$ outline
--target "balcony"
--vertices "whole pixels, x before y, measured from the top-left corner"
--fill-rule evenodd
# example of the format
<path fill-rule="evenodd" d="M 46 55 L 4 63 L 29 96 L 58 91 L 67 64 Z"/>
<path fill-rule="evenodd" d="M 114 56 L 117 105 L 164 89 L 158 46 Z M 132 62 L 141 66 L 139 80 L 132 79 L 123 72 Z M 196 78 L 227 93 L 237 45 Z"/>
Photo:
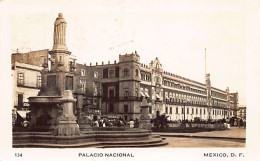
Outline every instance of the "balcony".
<path fill-rule="evenodd" d="M 75 71 L 75 70 L 77 67 L 75 63 L 71 63 L 70 66 L 70 71 Z"/>
<path fill-rule="evenodd" d="M 61 61 L 57 63 L 59 67 L 60 66 L 63 66 L 65 64 Z"/>
<path fill-rule="evenodd" d="M 122 101 L 142 101 L 142 98 L 141 97 L 133 96 L 127 96 L 123 97 L 119 97 L 119 100 Z"/>
<path fill-rule="evenodd" d="M 115 102 L 120 100 L 116 97 L 102 97 L 102 101 L 109 102 Z"/>
<path fill-rule="evenodd" d="M 186 102 L 176 101 L 171 101 L 168 100 L 164 101 L 166 104 L 173 105 L 177 105 L 184 106 L 182 105 L 189 106 L 194 106 L 203 107 L 207 107 L 207 105 L 202 103 L 187 102 L 186 100 Z"/>

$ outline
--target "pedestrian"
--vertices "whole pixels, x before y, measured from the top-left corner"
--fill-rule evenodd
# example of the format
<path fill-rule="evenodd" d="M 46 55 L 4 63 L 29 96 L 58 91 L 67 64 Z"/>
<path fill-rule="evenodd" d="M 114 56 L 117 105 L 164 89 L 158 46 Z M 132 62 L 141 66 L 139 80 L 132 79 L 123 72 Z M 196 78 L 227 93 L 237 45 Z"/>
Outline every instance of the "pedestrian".
<path fill-rule="evenodd" d="M 236 118 L 234 121 L 234 126 L 237 126 L 238 125 L 237 120 Z"/>
<path fill-rule="evenodd" d="M 244 118 L 243 126 L 244 124 L 244 129 L 246 129 L 246 120 Z"/>
<path fill-rule="evenodd" d="M 30 123 L 28 122 L 30 121 L 24 120 L 22 124 L 23 127 L 26 128 L 28 127 Z"/>
<path fill-rule="evenodd" d="M 94 123 L 95 128 L 96 127 L 99 127 L 99 123 L 97 119 Z"/>
<path fill-rule="evenodd" d="M 106 120 L 104 120 L 103 123 L 103 127 L 106 127 Z"/>
<path fill-rule="evenodd" d="M 120 121 L 119 119 L 120 127 L 124 127 L 125 124 L 124 123 L 121 119 Z"/>
<path fill-rule="evenodd" d="M 136 117 L 134 127 L 137 128 L 139 127 L 139 122 L 137 118 Z"/>
<path fill-rule="evenodd" d="M 130 128 L 133 128 L 134 126 L 134 121 L 131 119 L 129 123 Z"/>
<path fill-rule="evenodd" d="M 225 121 L 223 125 L 225 130 L 226 128 L 227 130 L 227 123 Z"/>
<path fill-rule="evenodd" d="M 103 127 L 103 119 L 100 119 L 99 122 L 99 127 Z"/>
<path fill-rule="evenodd" d="M 230 124 L 228 122 L 227 127 L 227 129 L 230 130 Z"/>
<path fill-rule="evenodd" d="M 242 117 L 239 122 L 239 129 L 242 125 L 243 127 L 243 122 Z"/>

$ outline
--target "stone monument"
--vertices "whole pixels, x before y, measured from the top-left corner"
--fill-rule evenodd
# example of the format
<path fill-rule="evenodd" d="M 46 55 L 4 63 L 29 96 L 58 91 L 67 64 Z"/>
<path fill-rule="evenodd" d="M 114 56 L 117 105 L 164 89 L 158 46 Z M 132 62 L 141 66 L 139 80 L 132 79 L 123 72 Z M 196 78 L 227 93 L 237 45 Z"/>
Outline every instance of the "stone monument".
<path fill-rule="evenodd" d="M 73 63 L 70 63 L 70 56 L 71 52 L 68 51 L 66 44 L 66 27 L 67 23 L 60 12 L 56 19 L 54 25 L 54 40 L 53 49 L 49 53 L 51 56 L 51 67 L 49 71 L 46 65 L 42 72 L 42 87 L 37 97 L 29 97 L 30 109 L 31 109 L 32 117 L 31 125 L 35 128 L 40 128 L 53 131 L 54 135 L 80 135 L 79 126 L 76 121 L 77 119 L 74 113 L 74 104 L 77 100 L 73 98 L 73 92 L 76 92 L 75 63 L 75 59 Z"/>
<path fill-rule="evenodd" d="M 139 124 L 139 128 L 144 129 L 151 130 L 151 122 L 149 114 L 148 116 L 149 110 L 148 108 L 152 106 L 147 103 L 147 99 L 143 99 L 143 100 L 140 106 L 141 108 L 142 113 L 141 114 Z"/>

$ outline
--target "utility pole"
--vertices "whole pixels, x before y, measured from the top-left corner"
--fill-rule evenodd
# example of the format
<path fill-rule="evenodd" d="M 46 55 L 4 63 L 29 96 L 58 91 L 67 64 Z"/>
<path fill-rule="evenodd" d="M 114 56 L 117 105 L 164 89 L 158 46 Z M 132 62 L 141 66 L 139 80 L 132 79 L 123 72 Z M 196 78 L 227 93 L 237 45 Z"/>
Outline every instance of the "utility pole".
<path fill-rule="evenodd" d="M 207 71 L 206 70 L 206 47 L 205 50 L 205 76 Z"/>

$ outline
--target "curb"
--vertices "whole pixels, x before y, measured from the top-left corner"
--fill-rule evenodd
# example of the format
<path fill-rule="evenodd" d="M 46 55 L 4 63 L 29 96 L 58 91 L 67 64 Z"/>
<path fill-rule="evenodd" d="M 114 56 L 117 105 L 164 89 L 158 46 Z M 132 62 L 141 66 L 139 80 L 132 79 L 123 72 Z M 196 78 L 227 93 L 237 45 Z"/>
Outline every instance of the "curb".
<path fill-rule="evenodd" d="M 159 135 L 165 137 L 186 137 L 193 138 L 191 137 L 196 138 L 202 138 L 217 139 L 223 139 L 238 140 L 243 140 L 243 141 L 247 139 L 245 138 L 241 138 L 227 137 L 221 137 L 207 136 L 200 136 L 186 135 L 172 135 L 162 134 L 164 135 L 158 134 Z"/>

